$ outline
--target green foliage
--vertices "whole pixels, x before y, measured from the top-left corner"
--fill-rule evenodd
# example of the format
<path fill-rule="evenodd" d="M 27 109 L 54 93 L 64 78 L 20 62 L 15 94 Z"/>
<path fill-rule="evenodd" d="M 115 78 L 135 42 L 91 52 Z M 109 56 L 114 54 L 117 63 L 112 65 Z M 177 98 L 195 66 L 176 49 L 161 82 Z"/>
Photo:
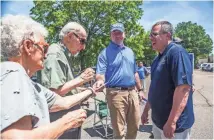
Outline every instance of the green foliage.
<path fill-rule="evenodd" d="M 194 53 L 195 57 L 195 64 L 197 63 L 198 59 L 198 58 L 207 57 L 212 52 L 213 46 L 212 48 L 213 42 L 209 35 L 207 33 L 206 35 L 205 29 L 201 26 L 196 24 L 189 21 L 190 22 L 185 22 L 179 23 L 175 29 L 175 36 L 179 37 L 180 38 L 184 41 L 184 45 L 183 45 L 187 50 L 189 52 Z"/>
<path fill-rule="evenodd" d="M 80 60 L 82 69 L 86 67 L 95 65 L 97 57 L 100 51 L 108 45 L 110 40 L 110 25 L 117 22 L 120 22 L 124 24 L 126 31 L 126 38 L 125 43 L 128 47 L 132 48 L 138 58 L 144 58 L 142 51 L 144 47 L 142 39 L 144 35 L 144 29 L 139 25 L 138 20 L 143 16 L 143 10 L 141 9 L 142 1 L 34 1 L 35 6 L 31 10 L 31 14 L 32 18 L 33 18 L 41 23 L 48 29 L 49 33 L 48 41 L 52 43 L 58 41 L 58 35 L 60 30 L 66 23 L 70 21 L 74 21 L 78 22 L 83 25 L 86 29 L 88 34 L 87 42 L 85 51 L 81 52 L 78 58 Z"/>
<path fill-rule="evenodd" d="M 144 62 L 145 64 L 150 65 L 151 65 L 151 64 L 153 60 L 157 54 L 157 52 L 152 49 L 151 41 L 149 37 L 150 32 L 145 32 L 147 33 L 143 34 L 142 41 L 143 39 L 143 51 L 144 57 L 137 58 L 140 60 Z"/>

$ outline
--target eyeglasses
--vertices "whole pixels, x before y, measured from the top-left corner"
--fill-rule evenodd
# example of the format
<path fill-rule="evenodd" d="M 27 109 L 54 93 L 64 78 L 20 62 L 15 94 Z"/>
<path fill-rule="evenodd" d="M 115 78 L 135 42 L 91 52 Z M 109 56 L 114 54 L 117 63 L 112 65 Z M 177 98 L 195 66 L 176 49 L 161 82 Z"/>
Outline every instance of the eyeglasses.
<path fill-rule="evenodd" d="M 42 54 L 47 54 L 49 46 L 49 44 L 45 42 L 41 42 L 35 43 L 33 40 L 29 39 L 27 40 L 30 40 L 32 42 L 34 46 L 37 46 L 35 47 L 39 49 L 44 53 Z"/>
<path fill-rule="evenodd" d="M 161 34 L 160 32 L 151 32 L 150 35 L 150 37 L 155 37 Z"/>
<path fill-rule="evenodd" d="M 37 44 L 33 44 L 38 48 L 45 54 L 47 54 L 49 46 L 49 45 L 44 46 L 43 44 L 44 47 L 41 47 L 40 45 L 36 43 Z"/>
<path fill-rule="evenodd" d="M 160 32 L 151 32 L 149 36 L 151 37 L 155 37 L 162 34 L 168 34 L 165 32 L 158 31 Z"/>
<path fill-rule="evenodd" d="M 86 43 L 86 39 L 80 38 L 77 34 L 73 32 L 73 33 L 79 40 L 82 45 L 85 45 Z"/>

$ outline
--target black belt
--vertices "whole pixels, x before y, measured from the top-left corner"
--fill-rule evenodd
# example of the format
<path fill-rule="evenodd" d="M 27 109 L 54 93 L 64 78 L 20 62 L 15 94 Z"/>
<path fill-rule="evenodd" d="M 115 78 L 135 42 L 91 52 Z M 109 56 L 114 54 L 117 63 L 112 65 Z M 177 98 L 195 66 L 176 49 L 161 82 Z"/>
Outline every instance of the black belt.
<path fill-rule="evenodd" d="M 114 86 L 110 86 L 106 88 L 111 88 L 119 90 L 131 90 L 135 88 L 134 86 L 128 87 L 118 87 Z"/>

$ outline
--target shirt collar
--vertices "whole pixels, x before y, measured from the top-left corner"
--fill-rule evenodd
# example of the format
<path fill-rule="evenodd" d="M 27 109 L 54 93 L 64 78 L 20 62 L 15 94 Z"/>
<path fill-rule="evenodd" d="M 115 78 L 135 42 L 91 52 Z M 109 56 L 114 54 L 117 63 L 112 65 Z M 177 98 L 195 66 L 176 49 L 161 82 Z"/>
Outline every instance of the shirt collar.
<path fill-rule="evenodd" d="M 59 45 L 62 52 L 64 52 L 64 54 L 70 57 L 71 55 L 71 54 L 67 48 L 63 43 L 59 42 L 58 45 Z"/>
<path fill-rule="evenodd" d="M 60 41 L 58 44 L 63 51 L 63 52 L 67 51 L 67 49 L 64 44 L 63 45 Z"/>
<path fill-rule="evenodd" d="M 119 49 L 117 48 L 121 49 L 124 49 L 125 47 L 125 45 L 123 43 L 120 45 L 117 44 L 112 41 L 110 42 L 110 46 L 114 46 L 112 47 Z"/>
<path fill-rule="evenodd" d="M 160 52 L 158 56 L 160 57 L 166 54 L 171 47 L 173 46 L 174 42 L 170 42 L 164 50 L 162 54 Z"/>

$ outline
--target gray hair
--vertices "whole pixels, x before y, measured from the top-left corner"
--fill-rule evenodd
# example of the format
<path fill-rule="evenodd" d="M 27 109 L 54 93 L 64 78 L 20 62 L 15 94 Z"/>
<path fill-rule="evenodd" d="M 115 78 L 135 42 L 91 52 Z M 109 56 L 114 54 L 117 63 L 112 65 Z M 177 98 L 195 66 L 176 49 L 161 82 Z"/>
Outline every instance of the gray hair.
<path fill-rule="evenodd" d="M 48 32 L 43 25 L 35 21 L 29 17 L 21 15 L 8 15 L 4 17 L 3 16 L 1 23 L 2 23 L 1 26 L 1 58 L 6 59 L 11 57 L 15 57 L 19 55 L 20 55 L 20 47 L 23 41 L 23 40 L 27 39 L 31 39 L 31 41 L 33 37 L 33 41 L 35 41 L 39 39 L 39 36 L 47 37 L 48 33 Z"/>
<path fill-rule="evenodd" d="M 152 26 L 152 30 L 155 26 L 160 25 L 161 25 L 161 30 L 159 30 L 163 33 L 170 33 L 171 34 L 171 38 L 172 40 L 173 32 L 173 27 L 171 23 L 167 21 L 160 21 L 156 23 Z"/>
<path fill-rule="evenodd" d="M 70 22 L 68 23 L 64 26 L 60 32 L 59 37 L 60 40 L 62 40 L 66 34 L 68 34 L 70 32 L 80 33 L 81 31 L 85 31 L 85 28 L 83 26 L 76 22 Z"/>

